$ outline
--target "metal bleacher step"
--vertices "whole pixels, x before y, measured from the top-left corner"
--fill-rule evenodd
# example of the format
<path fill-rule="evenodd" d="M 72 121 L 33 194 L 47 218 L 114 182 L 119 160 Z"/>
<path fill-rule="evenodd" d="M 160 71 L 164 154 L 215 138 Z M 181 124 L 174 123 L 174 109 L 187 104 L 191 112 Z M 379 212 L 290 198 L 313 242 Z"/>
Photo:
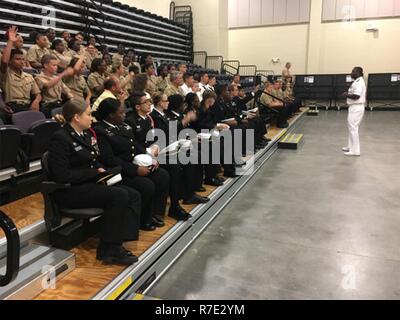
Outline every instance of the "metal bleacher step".
<path fill-rule="evenodd" d="M 299 134 L 289 133 L 290 134 L 286 134 L 278 144 L 278 148 L 282 149 L 286 149 L 297 150 L 304 140 L 303 138 L 304 138 L 303 134 Z"/>
<path fill-rule="evenodd" d="M 0 300 L 28 300 L 32 299 L 45 290 L 55 288 L 59 280 L 75 269 L 75 255 L 69 252 L 44 246 L 32 244 L 29 244 L 21 248 L 20 255 L 20 269 L 16 279 L 8 285 L 0 288 Z M 6 260 L 4 256 L 0 256 L 0 274 L 4 274 L 6 266 Z"/>

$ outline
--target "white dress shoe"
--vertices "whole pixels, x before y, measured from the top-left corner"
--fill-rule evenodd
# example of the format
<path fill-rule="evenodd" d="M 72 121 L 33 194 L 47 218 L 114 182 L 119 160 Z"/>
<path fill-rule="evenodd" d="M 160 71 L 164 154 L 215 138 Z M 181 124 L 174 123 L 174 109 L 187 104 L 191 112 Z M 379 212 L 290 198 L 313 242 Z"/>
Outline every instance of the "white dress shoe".
<path fill-rule="evenodd" d="M 343 147 L 342 150 L 344 152 L 349 152 L 350 150 L 351 149 L 347 147 Z"/>
<path fill-rule="evenodd" d="M 351 152 L 347 152 L 343 155 L 347 156 L 358 157 L 360 157 L 360 154 L 356 154 Z"/>

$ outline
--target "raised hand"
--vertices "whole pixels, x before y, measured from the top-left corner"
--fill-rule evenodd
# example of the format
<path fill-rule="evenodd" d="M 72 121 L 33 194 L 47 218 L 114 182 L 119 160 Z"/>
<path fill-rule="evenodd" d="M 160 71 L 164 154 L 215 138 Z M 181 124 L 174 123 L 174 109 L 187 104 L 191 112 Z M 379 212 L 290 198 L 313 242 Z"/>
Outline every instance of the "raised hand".
<path fill-rule="evenodd" d="M 7 33 L 8 35 L 8 40 L 14 43 L 17 41 L 18 41 L 18 34 L 17 36 L 18 28 L 15 26 L 13 26 L 9 28 Z"/>

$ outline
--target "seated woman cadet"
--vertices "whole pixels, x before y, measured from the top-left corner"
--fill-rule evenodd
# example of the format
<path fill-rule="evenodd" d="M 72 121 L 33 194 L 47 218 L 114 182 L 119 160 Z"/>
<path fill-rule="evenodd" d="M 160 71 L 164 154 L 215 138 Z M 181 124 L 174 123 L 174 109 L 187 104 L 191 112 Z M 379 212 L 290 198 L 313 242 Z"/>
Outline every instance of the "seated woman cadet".
<path fill-rule="evenodd" d="M 213 105 L 215 104 L 217 96 L 213 91 L 206 90 L 203 95 L 203 99 L 200 105 L 199 111 L 197 116 L 197 120 L 192 123 L 191 126 L 196 132 L 200 133 L 204 130 L 207 131 L 216 130 L 218 131 L 229 130 L 229 125 L 223 124 L 219 124 L 214 121 L 214 117 L 210 110 Z M 211 162 L 205 166 L 205 184 L 213 186 L 222 186 L 225 179 L 218 176 L 219 171 L 221 166 L 218 164 L 213 164 Z M 212 155 L 210 153 L 210 160 L 212 159 Z M 212 150 L 212 148 L 209 149 Z"/>
<path fill-rule="evenodd" d="M 194 111 L 190 111 L 183 116 L 184 100 L 181 95 L 173 95 L 167 98 L 166 94 L 157 93 L 153 97 L 153 101 L 155 108 L 151 113 L 155 128 L 162 130 L 166 135 L 168 144 L 176 141 L 181 131 L 188 127 L 190 123 L 195 119 L 196 115 Z M 174 166 L 178 166 L 182 174 L 177 182 L 181 187 L 181 196 L 183 199 L 183 203 L 188 205 L 195 204 L 200 204 L 208 202 L 209 198 L 198 196 L 200 195 L 195 194 L 196 185 L 194 177 L 199 175 L 195 173 L 201 170 L 201 166 L 189 163 L 185 165 L 179 164 L 167 164 L 169 167 Z M 176 137 L 169 136 L 169 128 L 171 122 L 176 122 L 177 131 L 176 133 Z"/>
<path fill-rule="evenodd" d="M 134 129 L 136 141 L 145 149 L 154 156 L 158 156 L 159 151 L 160 148 L 154 144 L 154 141 L 149 141 L 147 136 L 149 132 L 155 128 L 153 119 L 150 115 L 151 110 L 152 100 L 148 99 L 145 92 L 134 92 L 134 94 L 130 96 L 129 101 L 132 111 L 127 114 L 126 122 Z M 179 203 L 180 198 L 181 178 L 181 173 L 178 165 L 162 165 L 163 168 L 168 171 L 170 178 L 170 185 L 169 189 L 170 201 L 169 217 L 173 218 L 179 221 L 186 221 L 192 216 L 182 208 Z"/>
<path fill-rule="evenodd" d="M 141 229 L 145 231 L 153 231 L 157 227 L 164 227 L 163 218 L 165 214 L 169 184 L 169 173 L 160 167 L 156 161 L 153 169 L 133 164 L 135 156 L 141 154 L 146 154 L 146 150 L 135 142 L 134 132 L 131 126 L 125 123 L 125 108 L 116 99 L 109 98 L 102 101 L 94 115 L 98 121 L 94 127 L 97 134 L 100 151 L 101 159 L 104 164 L 109 167 L 121 166 L 123 179 L 122 183 L 140 192 L 142 201 L 141 220 Z"/>
<path fill-rule="evenodd" d="M 105 62 L 103 59 L 95 58 L 92 62 L 91 69 L 91 73 L 88 78 L 87 82 L 90 90 L 91 90 L 92 94 L 92 100 L 93 102 L 103 93 L 104 89 L 104 82 L 108 76 L 107 71 L 107 67 Z"/>
<path fill-rule="evenodd" d="M 95 183 L 101 175 L 108 171 L 99 160 L 99 154 L 96 137 L 90 129 L 92 120 L 90 107 L 69 102 L 63 106 L 63 115 L 64 127 L 54 134 L 49 144 L 48 153 L 49 178 L 58 183 L 71 184 L 70 188 L 55 192 L 55 200 L 60 204 L 64 204 L 72 209 L 93 208 L 100 208 L 104 210 L 100 235 L 100 243 L 97 249 L 97 259 L 109 263 L 115 263 L 129 265 L 138 261 L 138 258 L 122 246 L 124 241 L 133 241 L 138 239 L 138 235 L 141 203 L 140 193 L 135 190 L 120 184 L 112 186 L 107 186 Z"/>

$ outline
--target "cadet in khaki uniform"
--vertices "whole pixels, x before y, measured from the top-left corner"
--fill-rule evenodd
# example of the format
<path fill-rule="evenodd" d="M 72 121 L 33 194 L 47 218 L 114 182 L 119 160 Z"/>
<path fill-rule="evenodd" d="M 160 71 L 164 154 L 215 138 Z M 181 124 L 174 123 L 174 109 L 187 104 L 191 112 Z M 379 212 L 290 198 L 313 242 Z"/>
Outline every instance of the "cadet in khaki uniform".
<path fill-rule="evenodd" d="M 122 66 L 124 71 L 123 76 L 126 77 L 129 73 L 129 69 L 131 65 L 132 60 L 131 59 L 129 56 L 124 56 L 122 62 Z"/>
<path fill-rule="evenodd" d="M 95 100 L 103 93 L 104 89 L 104 82 L 106 79 L 108 75 L 106 72 L 106 65 L 104 60 L 95 58 L 93 61 L 91 71 L 93 72 L 89 75 L 88 80 L 88 86 L 92 93 L 92 100 Z"/>
<path fill-rule="evenodd" d="M 283 83 L 282 81 L 278 80 L 277 79 L 274 83 L 274 88 L 272 92 L 273 95 L 279 99 L 284 101 L 285 104 L 288 110 L 290 116 L 294 115 L 294 113 L 298 110 L 299 106 L 297 106 L 298 103 L 296 101 L 296 106 L 293 102 L 293 100 L 291 99 L 286 98 L 284 93 L 282 89 Z"/>
<path fill-rule="evenodd" d="M 287 62 L 284 69 L 283 68 L 282 75 L 283 79 L 286 83 L 289 79 L 292 80 L 292 76 L 290 70 L 291 66 L 292 66 L 290 62 Z"/>
<path fill-rule="evenodd" d="M 86 49 L 85 52 L 85 63 L 87 68 L 90 69 L 92 64 L 93 60 L 97 58 L 102 59 L 103 55 L 98 51 L 96 47 L 91 44 L 89 44 Z"/>
<path fill-rule="evenodd" d="M 180 72 L 176 71 L 175 71 L 170 74 L 170 80 L 171 82 L 165 90 L 164 92 L 168 97 L 176 94 L 184 96 L 184 93 L 181 87 L 183 84 L 183 76 Z"/>
<path fill-rule="evenodd" d="M 68 101 L 74 97 L 68 87 L 62 82 L 62 79 L 67 76 L 73 76 L 75 72 L 73 68 L 68 68 L 60 74 L 56 74 L 58 68 L 58 64 L 57 60 L 54 56 L 50 55 L 45 55 L 42 59 L 43 69 L 42 73 L 36 77 L 36 81 L 41 91 L 42 96 L 42 100 L 41 111 L 45 114 L 47 118 L 50 118 L 52 109 L 62 106 L 62 93 L 67 97 Z"/>
<path fill-rule="evenodd" d="M 48 28 L 47 30 L 46 28 L 45 34 L 47 38 L 48 42 L 48 47 L 47 47 L 49 50 L 51 46 L 54 41 L 55 39 L 56 41 L 56 34 L 54 29 L 50 28 Z"/>
<path fill-rule="evenodd" d="M 27 55 L 27 59 L 31 66 L 36 69 L 40 70 L 42 67 L 41 60 L 43 56 L 50 53 L 51 52 L 47 49 L 48 41 L 46 36 L 42 34 L 37 34 L 36 37 L 36 44 L 34 45 L 28 50 Z"/>
<path fill-rule="evenodd" d="M 113 64 L 118 62 L 122 63 L 125 53 L 125 46 L 123 44 L 119 44 L 118 47 L 118 52 L 114 54 L 113 53 L 112 60 Z"/>
<path fill-rule="evenodd" d="M 53 43 L 51 47 L 51 54 L 57 58 L 59 71 L 63 71 L 64 70 L 68 67 L 70 63 L 72 58 L 71 55 L 66 52 L 64 45 L 61 39 L 56 39 Z"/>
<path fill-rule="evenodd" d="M 82 72 L 85 67 L 84 62 L 84 57 L 80 55 L 80 58 L 73 58 L 70 63 L 69 67 L 74 68 L 75 72 L 74 76 L 67 76 L 62 80 L 68 88 L 69 88 L 73 95 L 73 103 L 85 104 L 90 107 L 91 92 L 84 77 L 83 78 Z"/>
<path fill-rule="evenodd" d="M 168 69 L 167 65 L 164 65 L 160 67 L 158 72 L 159 76 L 157 82 L 157 90 L 160 92 L 164 92 L 168 86 L 169 84 L 168 78 L 169 72 L 168 74 Z"/>
<path fill-rule="evenodd" d="M 269 83 L 267 84 L 266 85 L 265 92 L 261 95 L 260 100 L 260 101 L 266 108 L 270 108 L 279 111 L 277 119 L 277 126 L 280 128 L 287 128 L 288 126 L 287 120 L 289 115 L 287 107 L 280 101 L 276 99 L 275 99 L 269 95 L 268 94 L 274 95 L 273 90 L 273 85 Z M 260 116 L 262 117 L 265 112 L 264 108 L 260 108 Z"/>
<path fill-rule="evenodd" d="M 23 54 L 25 61 L 24 68 L 32 68 L 27 60 L 27 52 L 23 47 L 24 42 L 22 36 L 20 35 L 18 35 L 17 42 L 14 43 L 14 49 L 18 49 L 23 52 Z M 1 54 L 0 56 L 1 58 Z"/>
<path fill-rule="evenodd" d="M 120 81 L 120 86 L 124 94 L 128 96 L 128 89 L 132 88 L 132 83 L 135 76 L 134 72 L 130 72 L 127 76 L 124 76 L 124 70 L 122 64 L 118 63 L 117 63 L 113 65 L 112 70 L 112 75 Z"/>
<path fill-rule="evenodd" d="M 146 64 L 145 67 L 145 71 L 148 77 L 147 90 L 147 92 L 151 95 L 155 94 L 158 90 L 157 85 L 158 87 L 158 79 L 155 75 L 154 70 L 154 65 L 152 64 Z"/>
<path fill-rule="evenodd" d="M 62 40 L 64 44 L 65 48 L 68 48 L 68 44 L 71 39 L 70 33 L 67 31 L 63 31 L 62 34 Z"/>
<path fill-rule="evenodd" d="M 39 111 L 39 105 L 42 98 L 38 87 L 32 75 L 23 72 L 25 62 L 22 51 L 16 49 L 12 49 L 16 41 L 18 41 L 17 28 L 14 26 L 8 30 L 8 35 L 9 37 L 1 59 L 0 76 L 0 84 L 3 91 L 6 105 L 4 109 L 4 118 L 7 122 L 11 113 L 30 110 Z M 34 96 L 34 100 L 30 99 Z"/>

